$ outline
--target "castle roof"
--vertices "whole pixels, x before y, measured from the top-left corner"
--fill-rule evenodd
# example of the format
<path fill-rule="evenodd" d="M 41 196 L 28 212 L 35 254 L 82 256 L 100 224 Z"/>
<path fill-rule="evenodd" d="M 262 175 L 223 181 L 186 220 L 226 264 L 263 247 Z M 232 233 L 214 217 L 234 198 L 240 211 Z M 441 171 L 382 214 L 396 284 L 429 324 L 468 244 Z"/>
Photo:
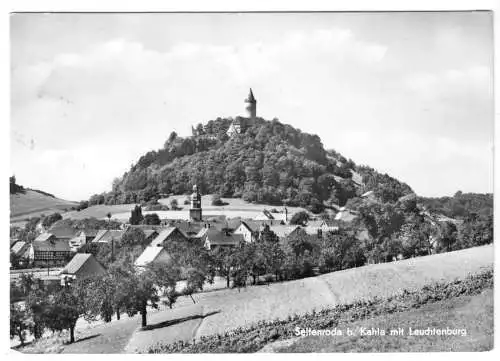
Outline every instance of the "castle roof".
<path fill-rule="evenodd" d="M 251 102 L 256 102 L 256 100 L 253 93 L 252 89 L 250 87 L 250 91 L 248 97 L 246 101 Z"/>

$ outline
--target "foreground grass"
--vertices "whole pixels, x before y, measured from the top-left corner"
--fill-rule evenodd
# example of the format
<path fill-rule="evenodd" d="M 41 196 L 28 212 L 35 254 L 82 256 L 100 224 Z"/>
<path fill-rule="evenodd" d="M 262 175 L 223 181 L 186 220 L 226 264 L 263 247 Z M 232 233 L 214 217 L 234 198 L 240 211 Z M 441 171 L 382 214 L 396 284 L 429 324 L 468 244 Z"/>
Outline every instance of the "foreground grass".
<path fill-rule="evenodd" d="M 343 336 L 308 336 L 298 339 L 289 346 L 275 348 L 267 351 L 294 353 L 303 352 L 426 352 L 453 351 L 487 351 L 493 349 L 493 289 L 488 289 L 475 296 L 462 296 L 426 305 L 418 309 L 390 314 L 350 323 L 339 324 L 340 329 L 345 330 L 349 328 L 354 331 L 355 336 L 347 336 L 344 331 Z M 429 328 L 442 329 L 448 327 L 452 329 L 466 329 L 466 335 L 433 335 L 423 336 L 410 335 L 408 330 L 423 329 Z M 385 336 L 373 336 L 361 335 L 361 329 L 379 329 L 387 331 Z M 401 328 L 405 331 L 403 335 L 390 335 L 390 330 Z"/>
<path fill-rule="evenodd" d="M 387 315 L 415 310 L 427 305 L 431 305 L 444 300 L 451 300 L 458 297 L 472 296 L 481 294 L 484 290 L 493 288 L 493 273 L 492 268 L 477 274 L 469 276 L 462 280 L 447 282 L 432 283 L 418 290 L 405 290 L 386 298 L 377 298 L 365 299 L 350 303 L 336 306 L 332 308 L 299 316 L 297 315 L 283 320 L 267 321 L 258 322 L 248 327 L 242 327 L 217 335 L 202 337 L 197 343 L 188 343 L 180 342 L 172 344 L 154 346 L 149 349 L 149 353 L 171 353 L 176 352 L 191 353 L 256 352 L 273 341 L 289 339 L 295 337 L 295 328 L 320 330 L 338 328 L 343 325 L 380 316 L 387 318 Z M 306 351 L 317 351 L 308 348 L 307 344 L 303 344 L 302 350 L 297 344 L 295 352 Z M 483 318 L 485 324 L 484 329 L 490 331 L 488 317 Z M 324 340 L 323 348 L 328 348 L 332 340 Z M 490 345 L 486 342 L 480 345 L 485 349 L 489 349 Z M 357 351 L 360 347 L 355 348 L 347 348 L 342 351 Z M 453 326 L 440 323 L 437 319 L 439 327 Z M 470 321 L 471 316 L 465 316 L 464 322 Z M 459 328 L 469 328 L 470 324 L 464 324 Z M 376 343 L 379 338 L 378 336 L 371 341 Z M 437 304 L 435 312 L 441 312 Z M 422 319 L 423 324 L 429 325 L 426 320 Z M 417 314 L 413 316 L 417 318 L 424 314 Z M 431 343 L 435 341 L 430 338 L 427 342 Z"/>

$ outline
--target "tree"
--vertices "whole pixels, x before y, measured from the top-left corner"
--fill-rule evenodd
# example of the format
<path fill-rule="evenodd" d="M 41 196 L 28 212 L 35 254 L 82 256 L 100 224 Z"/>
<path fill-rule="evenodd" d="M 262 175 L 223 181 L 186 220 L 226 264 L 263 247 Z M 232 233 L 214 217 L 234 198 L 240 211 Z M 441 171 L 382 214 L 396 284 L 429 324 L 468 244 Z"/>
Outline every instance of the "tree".
<path fill-rule="evenodd" d="M 22 347 L 26 339 L 27 333 L 30 328 L 30 321 L 27 313 L 18 305 L 14 303 L 10 303 L 10 335 L 11 339 L 17 336 L 20 341 Z"/>
<path fill-rule="evenodd" d="M 49 306 L 49 301 L 48 294 L 41 283 L 38 283 L 38 287 L 29 286 L 29 291 L 26 298 L 25 305 L 27 311 L 30 319 L 30 332 L 34 337 L 37 340 L 42 337 L 44 331 L 47 325 L 47 320 L 46 313 Z"/>
<path fill-rule="evenodd" d="M 116 308 L 115 297 L 116 292 L 119 285 L 115 281 L 115 279 L 109 274 L 86 278 L 80 281 L 80 285 L 84 300 L 84 308 L 91 314 L 96 315 L 100 315 L 105 322 L 110 322 L 113 314 Z"/>
<path fill-rule="evenodd" d="M 357 240 L 354 229 L 345 228 L 340 230 L 336 233 L 328 233 L 323 242 L 320 252 L 320 267 L 324 270 L 328 271 L 333 271 L 362 266 L 365 262 L 365 256 L 359 240 Z"/>
<path fill-rule="evenodd" d="M 10 254 L 10 266 L 15 269 L 19 268 L 22 262 L 22 256 L 15 253 L 11 251 Z"/>
<path fill-rule="evenodd" d="M 216 206 L 223 206 L 225 204 L 222 200 L 220 195 L 216 194 L 212 196 L 212 200 L 211 205 Z"/>
<path fill-rule="evenodd" d="M 158 308 L 158 303 L 160 300 L 160 296 L 165 296 L 167 304 L 171 307 L 175 301 L 177 294 L 175 287 L 177 282 L 180 278 L 180 269 L 173 264 L 161 265 L 149 265 L 143 269 L 137 270 L 130 263 L 121 263 L 113 266 L 112 274 L 120 280 L 119 286 L 120 292 L 116 297 L 123 305 L 130 316 L 140 313 L 142 327 L 147 326 L 147 309 L 148 305 L 154 308 Z"/>
<path fill-rule="evenodd" d="M 24 190 L 23 186 L 16 184 L 16 178 L 13 174 L 13 176 L 9 177 L 10 189 L 10 194 L 15 194 L 20 192 L 24 192 Z"/>
<path fill-rule="evenodd" d="M 456 244 L 454 245 L 454 249 L 461 249 L 493 243 L 493 218 L 491 215 L 482 217 L 474 216 L 470 216 L 459 226 L 458 237 Z"/>
<path fill-rule="evenodd" d="M 206 276 L 204 272 L 200 269 L 191 267 L 186 272 L 186 286 L 182 293 L 185 295 L 189 295 L 194 304 L 196 303 L 192 295 L 194 293 L 203 289 L 204 282 L 206 281 Z"/>
<path fill-rule="evenodd" d="M 50 301 L 45 314 L 45 323 L 50 330 L 55 331 L 69 330 L 70 334 L 70 343 L 74 343 L 75 339 L 74 334 L 76 323 L 80 316 L 85 315 L 87 320 L 94 320 L 95 318 L 94 310 L 86 307 L 85 302 L 87 299 L 84 294 L 89 290 L 78 283 L 71 286 L 64 286 L 52 296 L 50 297 Z"/>
<path fill-rule="evenodd" d="M 143 224 L 150 225 L 159 225 L 161 224 L 161 220 L 156 212 L 151 214 L 146 214 L 144 217 Z"/>
<path fill-rule="evenodd" d="M 445 222 L 439 225 L 439 234 L 437 242 L 437 252 L 444 252 L 442 251 L 448 252 L 452 250 L 453 246 L 457 239 L 457 228 L 453 223 L 449 222 Z"/>
<path fill-rule="evenodd" d="M 171 143 L 176 139 L 177 139 L 178 136 L 176 132 L 174 131 L 172 131 L 169 136 L 168 138 L 168 142 Z"/>
<path fill-rule="evenodd" d="M 226 287 L 228 288 L 230 287 L 230 283 L 232 267 L 237 263 L 237 259 L 235 256 L 235 250 L 225 247 L 218 247 L 214 253 L 214 263 L 218 273 L 222 277 L 226 277 Z"/>
<path fill-rule="evenodd" d="M 139 205 L 136 205 L 132 211 L 131 209 L 131 216 L 129 219 L 129 223 L 132 225 L 136 225 L 140 224 L 143 220 L 142 209 Z"/>
<path fill-rule="evenodd" d="M 48 228 L 54 224 L 56 222 L 62 219 L 63 218 L 61 214 L 56 212 L 57 213 L 52 213 L 52 214 L 44 218 L 42 222 L 42 226 L 47 229 Z"/>
<path fill-rule="evenodd" d="M 300 212 L 295 213 L 290 221 L 290 224 L 297 225 L 305 226 L 305 224 L 309 221 L 309 217 L 308 213 L 304 211 L 300 211 Z"/>
<path fill-rule="evenodd" d="M 133 247 L 139 245 L 145 247 L 147 246 L 146 238 L 145 234 L 143 230 L 139 228 L 129 228 L 123 235 L 121 239 L 120 246 L 123 247 Z"/>
<path fill-rule="evenodd" d="M 89 201 L 85 200 L 82 201 L 81 200 L 76 208 L 77 211 L 80 211 L 89 207 Z"/>
<path fill-rule="evenodd" d="M 170 206 L 172 210 L 177 210 L 178 208 L 178 202 L 176 198 L 174 198 L 170 200 Z"/>

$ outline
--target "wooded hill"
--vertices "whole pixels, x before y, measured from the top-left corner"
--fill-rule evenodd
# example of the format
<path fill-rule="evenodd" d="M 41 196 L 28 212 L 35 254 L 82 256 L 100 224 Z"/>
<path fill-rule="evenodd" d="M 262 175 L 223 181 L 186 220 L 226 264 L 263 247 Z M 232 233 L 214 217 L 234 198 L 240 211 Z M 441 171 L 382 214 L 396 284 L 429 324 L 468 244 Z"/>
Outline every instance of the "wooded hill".
<path fill-rule="evenodd" d="M 111 192 L 92 196 L 88 204 L 115 204 L 151 201 L 163 194 L 190 194 L 193 185 L 197 184 L 202 194 L 217 194 L 223 197 L 241 197 L 247 201 L 275 205 L 304 206 L 314 212 L 320 212 L 327 206 L 342 206 L 350 199 L 371 190 L 384 202 L 393 201 L 412 192 L 409 186 L 385 174 L 381 174 L 366 166 L 358 166 L 334 150 L 325 150 L 319 136 L 306 133 L 275 119 L 270 122 L 259 117 L 241 133 L 229 137 L 226 133 L 233 118 L 218 118 L 193 128 L 193 136 L 181 137 L 172 131 L 163 148 L 145 154 L 120 178 L 114 180 Z M 245 118 L 236 118 L 243 123 L 250 121 Z M 353 180 L 353 173 L 358 178 Z"/>

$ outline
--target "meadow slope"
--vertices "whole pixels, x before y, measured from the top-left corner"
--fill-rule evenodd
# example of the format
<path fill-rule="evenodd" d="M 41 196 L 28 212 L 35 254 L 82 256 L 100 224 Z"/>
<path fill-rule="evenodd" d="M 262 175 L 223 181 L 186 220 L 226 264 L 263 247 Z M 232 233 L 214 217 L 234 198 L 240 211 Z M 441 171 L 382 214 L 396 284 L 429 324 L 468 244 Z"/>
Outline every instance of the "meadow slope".
<path fill-rule="evenodd" d="M 66 209 L 68 209 L 77 204 L 76 202 L 69 201 L 48 196 L 38 192 L 30 190 L 26 190 L 25 193 L 10 194 L 10 213 L 11 221 L 18 221 L 43 214 L 47 215 L 54 212 L 58 212 L 62 213 Z"/>
<path fill-rule="evenodd" d="M 393 294 L 403 289 L 418 289 L 431 282 L 440 280 L 447 281 L 464 278 L 469 274 L 478 272 L 493 265 L 493 246 L 489 245 L 447 253 L 382 264 L 372 265 L 331 273 L 305 279 L 261 286 L 250 287 L 240 290 L 232 289 L 196 294 L 196 299 L 203 308 L 205 314 L 212 316 L 204 318 L 198 328 L 195 338 L 220 333 L 242 326 L 247 326 L 261 320 L 283 319 L 290 315 L 301 314 L 357 300 L 376 296 L 383 297 Z M 191 335 L 187 335 L 186 341 L 190 340 Z M 169 333 L 168 328 L 163 331 Z"/>
<path fill-rule="evenodd" d="M 229 329 L 247 325 L 259 321 L 286 317 L 295 314 L 301 314 L 315 310 L 374 296 L 385 297 L 403 289 L 417 289 L 433 281 L 465 278 L 468 274 L 477 272 L 493 265 L 494 254 L 492 245 L 488 245 L 447 253 L 381 264 L 370 265 L 309 278 L 265 286 L 252 287 L 239 291 L 235 289 L 208 293 L 198 295 L 206 313 L 219 311 L 218 313 L 204 319 L 197 332 L 197 337 L 224 332 Z"/>
<path fill-rule="evenodd" d="M 275 208 L 282 212 L 283 207 L 260 204 L 253 204 L 237 198 L 225 198 L 221 199 L 228 205 L 220 206 L 211 206 L 212 195 L 206 195 L 202 197 L 202 207 L 204 216 L 224 215 L 229 218 L 241 217 L 244 218 L 252 218 L 256 216 L 265 209 L 270 210 Z M 98 205 L 92 206 L 80 211 L 71 211 L 63 214 L 63 218 L 82 219 L 90 217 L 94 217 L 100 219 L 104 219 L 109 212 L 114 220 L 127 221 L 130 216 L 130 212 L 135 206 L 135 204 L 122 204 L 120 205 Z M 183 204 L 186 199 L 187 195 L 176 195 L 161 199 L 158 202 L 170 207 L 170 200 L 176 199 L 181 210 L 173 211 L 174 210 L 164 211 L 143 211 L 143 215 L 150 213 L 157 213 L 162 219 L 166 218 L 171 219 L 189 219 L 189 214 L 190 204 Z M 290 219 L 294 213 L 304 210 L 303 208 L 295 207 L 288 207 L 288 218 Z"/>

